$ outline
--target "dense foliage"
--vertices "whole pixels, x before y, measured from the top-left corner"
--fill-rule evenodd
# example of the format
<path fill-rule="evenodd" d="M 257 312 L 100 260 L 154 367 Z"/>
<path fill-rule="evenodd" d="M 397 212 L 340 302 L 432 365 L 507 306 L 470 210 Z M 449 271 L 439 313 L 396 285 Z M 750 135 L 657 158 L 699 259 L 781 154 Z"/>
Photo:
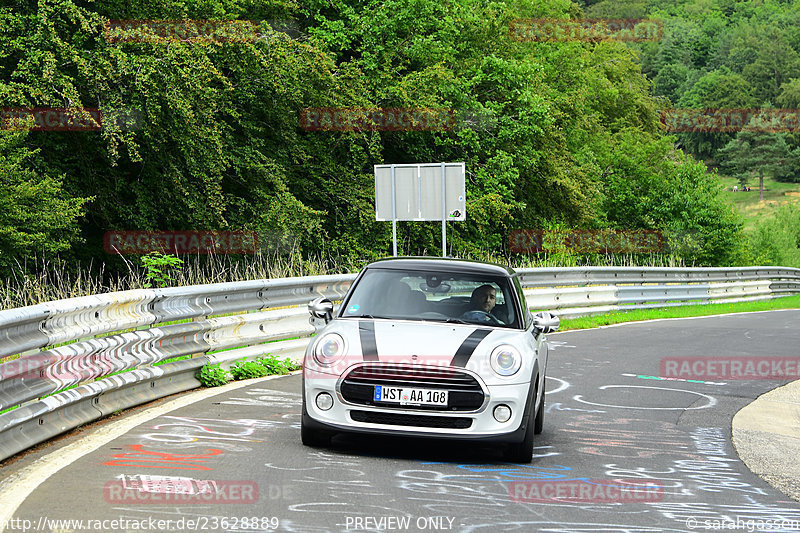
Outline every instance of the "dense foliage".
<path fill-rule="evenodd" d="M 753 238 L 753 249 L 757 251 L 758 255 L 755 259 L 755 264 L 786 265 L 800 267 L 800 210 L 786 205 L 780 207 L 773 215 L 763 220 L 757 226 Z"/>
<path fill-rule="evenodd" d="M 681 1 L 641 0 L 621 3 L 615 0 L 588 3 L 587 15 L 613 17 L 649 17 L 661 20 L 665 27 L 665 37 L 661 41 L 637 45 L 641 53 L 642 70 L 653 83 L 653 93 L 668 100 L 676 108 L 778 108 L 798 110 L 800 103 L 800 1 L 765 0 L 756 2 L 735 0 L 695 0 Z M 724 163 L 727 156 L 719 151 L 734 139 L 735 133 L 706 133 L 678 133 L 682 147 L 697 157 L 705 159 L 714 166 Z M 795 123 L 793 132 L 773 132 L 770 141 L 776 145 L 771 150 L 782 151 L 786 148 L 788 156 L 768 174 L 782 181 L 800 182 L 800 134 Z M 747 174 L 740 170 L 739 177 Z"/>
<path fill-rule="evenodd" d="M 0 9 L 0 107 L 77 107 L 139 110 L 136 128 L 111 125 L 100 132 L 0 132 L 0 275 L 15 261 L 33 254 L 114 260 L 102 250 L 103 233 L 110 230 L 244 229 L 258 231 L 265 246 L 277 248 L 295 242 L 306 254 L 321 253 L 351 259 L 383 256 L 391 251 L 391 225 L 374 220 L 373 164 L 465 160 L 468 172 L 468 221 L 449 224 L 452 253 L 505 253 L 510 229 L 550 227 L 658 229 L 693 239 L 697 245 L 671 249 L 688 263 L 723 265 L 739 261 L 740 223 L 720 198 L 714 175 L 678 149 L 659 127 L 659 111 L 667 103 L 651 96 L 651 77 L 657 93 L 672 98 L 708 99 L 718 83 L 742 104 L 788 101 L 800 92 L 792 74 L 800 59 L 761 48 L 768 45 L 794 51 L 800 42 L 788 29 L 796 11 L 752 9 L 758 28 L 741 27 L 734 17 L 745 3 L 711 8 L 720 15 L 686 17 L 687 37 L 676 33 L 646 49 L 641 68 L 634 48 L 621 42 L 523 42 L 509 37 L 509 22 L 525 17 L 581 18 L 583 8 L 569 1 L 385 0 L 309 0 L 300 5 L 281 1 L 219 0 L 41 0 L 36 3 L 20 0 Z M 300 126 L 299 114 L 307 107 L 420 107 L 453 109 L 464 120 L 448 131 L 307 131 Z M 116 42 L 103 34 L 107 19 L 260 20 L 260 38 L 230 42 L 208 40 Z M 402 253 L 437 253 L 441 227 L 435 223 L 400 223 Z M 768 44 L 759 41 L 767 30 L 777 32 Z M 730 139 L 711 139 L 712 150 Z M 780 81 L 768 74 L 780 66 Z"/>

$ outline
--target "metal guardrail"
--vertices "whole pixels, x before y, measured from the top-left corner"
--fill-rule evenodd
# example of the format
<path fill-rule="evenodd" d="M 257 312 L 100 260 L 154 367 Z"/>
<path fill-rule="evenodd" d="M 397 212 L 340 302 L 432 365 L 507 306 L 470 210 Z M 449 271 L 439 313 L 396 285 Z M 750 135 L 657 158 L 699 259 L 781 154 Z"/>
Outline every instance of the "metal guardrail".
<path fill-rule="evenodd" d="M 355 274 L 238 282 L 176 288 L 134 290 L 49 302 L 29 307 L 0 311 L 0 357 L 20 356 L 0 364 L 0 411 L 18 406 L 0 415 L 0 460 L 65 431 L 123 409 L 201 385 L 194 375 L 208 362 L 226 366 L 243 358 L 255 358 L 266 353 L 299 359 L 313 331 L 304 305 L 318 295 L 340 300 L 355 278 Z M 554 310 L 563 316 L 699 302 L 754 300 L 800 293 L 800 269 L 774 267 L 718 268 L 668 268 L 582 267 L 574 268 L 519 269 L 530 308 Z M 185 355 L 193 358 L 153 366 L 168 359 Z"/>
<path fill-rule="evenodd" d="M 135 290 L 61 300 L 23 308 L 0 311 L 0 358 L 20 354 L 18 358 L 0 364 L 0 411 L 19 406 L 0 415 L 0 460 L 67 430 L 100 418 L 120 409 L 147 402 L 173 393 L 198 387 L 197 370 L 209 362 L 228 365 L 244 357 L 255 357 L 268 353 L 282 357 L 302 354 L 313 327 L 309 324 L 307 311 L 301 307 L 318 295 L 341 300 L 356 275 L 339 275 L 238 282 L 176 288 Z M 158 365 L 153 365 L 184 354 L 194 358 Z"/>
<path fill-rule="evenodd" d="M 701 268 L 635 267 L 570 267 L 564 268 L 519 269 L 529 308 L 556 310 L 558 315 L 566 318 L 583 315 L 633 309 L 641 309 L 682 305 L 757 300 L 800 293 L 800 269 L 779 267 Z"/>

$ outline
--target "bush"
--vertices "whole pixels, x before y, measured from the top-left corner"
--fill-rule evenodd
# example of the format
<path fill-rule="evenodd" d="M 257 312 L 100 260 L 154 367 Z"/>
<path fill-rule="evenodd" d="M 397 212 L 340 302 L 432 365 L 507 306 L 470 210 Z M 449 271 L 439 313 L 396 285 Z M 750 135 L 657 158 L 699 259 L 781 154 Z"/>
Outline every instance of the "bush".
<path fill-rule="evenodd" d="M 140 258 L 142 265 L 146 270 L 144 288 L 159 287 L 166 287 L 172 283 L 172 279 L 175 269 L 179 269 L 183 264 L 183 260 L 175 256 L 162 254 L 157 252 L 153 252 Z"/>
<path fill-rule="evenodd" d="M 228 382 L 228 373 L 226 370 L 222 369 L 220 364 L 207 364 L 202 367 L 197 377 L 203 386 L 208 387 L 212 387 L 224 385 Z"/>
<path fill-rule="evenodd" d="M 206 364 L 200 371 L 197 376 L 203 386 L 208 387 L 220 386 L 226 384 L 231 377 L 235 380 L 241 380 L 258 378 L 270 375 L 283 375 L 302 367 L 289 358 L 280 360 L 272 356 L 265 356 L 249 362 L 244 358 L 231 366 L 230 373 L 222 368 L 220 364 Z"/>
<path fill-rule="evenodd" d="M 295 363 L 288 357 L 282 361 L 272 356 L 265 356 L 249 362 L 245 358 L 231 366 L 231 374 L 235 380 L 251 379 L 262 377 L 269 375 L 284 375 L 301 367 Z"/>
<path fill-rule="evenodd" d="M 800 268 L 800 210 L 797 206 L 785 205 L 778 208 L 772 216 L 759 223 L 750 239 L 751 243 L 752 253 L 755 258 L 754 265 L 771 265 Z"/>
<path fill-rule="evenodd" d="M 258 361 L 247 361 L 243 359 L 243 360 L 231 366 L 231 374 L 235 380 L 252 379 L 266 376 L 272 373 L 266 367 Z"/>
<path fill-rule="evenodd" d="M 289 358 L 285 358 L 283 361 L 279 360 L 273 356 L 263 357 L 258 359 L 258 362 L 270 370 L 270 374 L 280 374 L 278 375 L 286 374 L 292 371 L 300 369 L 300 365 L 297 364 Z"/>

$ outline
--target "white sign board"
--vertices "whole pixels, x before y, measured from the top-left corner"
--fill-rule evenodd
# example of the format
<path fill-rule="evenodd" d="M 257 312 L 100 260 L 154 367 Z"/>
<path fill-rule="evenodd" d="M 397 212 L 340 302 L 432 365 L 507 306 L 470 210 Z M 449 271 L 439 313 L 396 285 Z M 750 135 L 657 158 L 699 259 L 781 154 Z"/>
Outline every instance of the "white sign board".
<path fill-rule="evenodd" d="M 405 221 L 462 221 L 466 220 L 465 163 L 442 163 L 375 165 L 376 221 L 400 220 Z"/>

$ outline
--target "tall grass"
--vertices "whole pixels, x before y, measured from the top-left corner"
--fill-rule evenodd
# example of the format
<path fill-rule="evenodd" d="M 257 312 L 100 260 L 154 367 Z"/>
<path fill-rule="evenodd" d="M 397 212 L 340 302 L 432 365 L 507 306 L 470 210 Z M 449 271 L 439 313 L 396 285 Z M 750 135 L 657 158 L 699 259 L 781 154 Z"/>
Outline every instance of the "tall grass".
<path fill-rule="evenodd" d="M 644 267 L 681 267 L 686 266 L 685 261 L 679 257 L 669 254 L 572 254 L 560 252 L 556 253 L 544 252 L 530 255 L 522 254 L 513 254 L 509 256 L 501 256 L 489 254 L 471 254 L 462 258 L 486 261 L 509 265 L 513 268 L 547 268 L 593 266 L 621 266 Z"/>
<path fill-rule="evenodd" d="M 31 305 L 43 302 L 95 294 L 143 288 L 147 286 L 146 271 L 138 262 L 140 256 L 123 257 L 127 270 L 123 273 L 110 273 L 103 263 L 76 266 L 60 259 L 41 260 L 19 263 L 6 279 L 0 279 L 0 310 Z M 249 280 L 318 275 L 336 273 L 357 272 L 362 265 L 318 256 L 302 257 L 299 252 L 285 254 L 259 252 L 246 258 L 223 255 L 208 255 L 182 256 L 184 267 L 172 271 L 169 286 L 183 286 Z"/>
<path fill-rule="evenodd" d="M 48 301 L 100 293 L 130 289 L 130 281 L 125 277 L 113 278 L 107 282 L 103 282 L 106 277 L 104 265 L 97 266 L 92 264 L 84 267 L 73 268 L 62 260 L 42 260 L 34 259 L 30 262 L 17 263 L 17 268 L 13 269 L 10 276 L 0 281 L 0 308 L 4 309 L 30 305 Z"/>
<path fill-rule="evenodd" d="M 17 265 L 10 277 L 0 280 L 0 310 L 31 305 L 43 302 L 95 294 L 142 288 L 146 286 L 145 270 L 139 263 L 139 256 L 122 256 L 128 272 L 111 274 L 103 263 L 76 266 L 63 260 L 33 260 Z M 172 272 L 169 286 L 183 286 L 248 280 L 349 273 L 356 272 L 373 259 L 349 260 L 341 257 L 303 256 L 297 248 L 281 253 L 260 252 L 248 257 L 220 255 L 182 256 L 184 266 Z M 505 256 L 488 253 L 478 254 L 454 255 L 459 258 L 507 264 L 515 268 L 585 266 L 684 266 L 682 261 L 674 256 L 657 254 L 647 255 L 593 254 L 583 255 L 547 252 L 533 255 L 516 254 Z"/>

